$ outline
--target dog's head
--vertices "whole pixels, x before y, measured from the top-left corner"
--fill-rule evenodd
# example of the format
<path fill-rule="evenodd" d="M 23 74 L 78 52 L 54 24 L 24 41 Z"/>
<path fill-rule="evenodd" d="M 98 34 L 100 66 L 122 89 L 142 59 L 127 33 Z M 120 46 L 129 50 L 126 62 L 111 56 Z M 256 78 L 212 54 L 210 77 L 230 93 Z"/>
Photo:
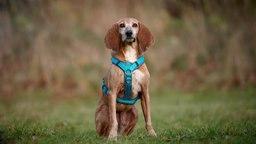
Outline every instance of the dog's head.
<path fill-rule="evenodd" d="M 108 31 L 105 37 L 105 42 L 106 46 L 114 51 L 118 51 L 122 44 L 131 44 L 135 42 L 137 42 L 141 51 L 143 52 L 147 50 L 148 47 L 154 43 L 154 39 L 151 33 L 148 28 L 137 20 L 133 18 L 126 18 L 119 20 L 117 23 L 113 24 L 111 28 Z"/>

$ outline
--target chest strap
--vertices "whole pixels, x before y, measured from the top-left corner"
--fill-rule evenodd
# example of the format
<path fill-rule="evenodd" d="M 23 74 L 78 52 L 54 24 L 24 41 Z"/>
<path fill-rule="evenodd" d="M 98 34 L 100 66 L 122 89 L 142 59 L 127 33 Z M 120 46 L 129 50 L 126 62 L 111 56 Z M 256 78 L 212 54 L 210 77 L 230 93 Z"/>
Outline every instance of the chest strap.
<path fill-rule="evenodd" d="M 134 99 L 131 99 L 132 83 L 132 72 L 134 71 L 141 66 L 144 62 L 144 56 L 140 56 L 134 63 L 127 62 L 123 62 L 119 60 L 114 57 L 111 58 L 112 63 L 119 67 L 124 73 L 125 89 L 125 95 L 123 99 L 117 97 L 117 101 L 118 103 L 127 104 L 132 104 L 136 103 L 137 100 L 140 99 L 140 96 L 138 96 Z M 105 84 L 103 79 L 102 84 L 102 90 L 107 96 L 108 94 L 108 89 Z"/>

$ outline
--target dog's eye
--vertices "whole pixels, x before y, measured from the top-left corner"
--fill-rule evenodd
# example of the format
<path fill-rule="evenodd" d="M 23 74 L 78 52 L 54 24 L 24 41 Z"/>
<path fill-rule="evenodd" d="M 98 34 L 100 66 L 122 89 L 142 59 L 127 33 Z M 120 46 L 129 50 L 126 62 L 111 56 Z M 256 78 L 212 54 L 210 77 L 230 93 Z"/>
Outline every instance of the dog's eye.
<path fill-rule="evenodd" d="M 123 24 L 122 22 L 119 26 L 121 27 L 119 28 L 124 28 L 125 26 L 124 22 Z"/>
<path fill-rule="evenodd" d="M 139 25 L 135 23 L 131 26 L 133 27 L 137 27 Z"/>

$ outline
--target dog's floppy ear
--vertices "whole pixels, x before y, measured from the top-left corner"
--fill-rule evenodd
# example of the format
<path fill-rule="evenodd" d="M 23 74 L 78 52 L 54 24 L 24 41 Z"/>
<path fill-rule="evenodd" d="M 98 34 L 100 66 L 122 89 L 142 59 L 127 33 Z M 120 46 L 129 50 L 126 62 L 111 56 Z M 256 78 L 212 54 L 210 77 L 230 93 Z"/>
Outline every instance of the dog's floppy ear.
<path fill-rule="evenodd" d="M 117 24 L 113 24 L 112 26 L 107 32 L 105 36 L 105 39 L 104 40 L 107 48 L 111 49 L 115 51 L 118 50 L 120 42 L 120 35 L 118 30 L 118 26 Z"/>
<path fill-rule="evenodd" d="M 139 27 L 138 38 L 139 46 L 140 48 L 143 52 L 147 50 L 149 46 L 153 44 L 154 42 L 154 38 L 150 31 L 149 30 L 144 24 L 140 23 L 139 22 Z"/>

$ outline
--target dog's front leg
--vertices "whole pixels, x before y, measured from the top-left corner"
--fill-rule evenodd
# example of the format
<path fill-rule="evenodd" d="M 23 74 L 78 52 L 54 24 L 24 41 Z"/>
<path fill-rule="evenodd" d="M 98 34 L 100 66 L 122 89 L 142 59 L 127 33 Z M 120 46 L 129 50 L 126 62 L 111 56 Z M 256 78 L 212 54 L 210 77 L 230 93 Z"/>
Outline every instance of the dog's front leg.
<path fill-rule="evenodd" d="M 145 88 L 143 92 L 142 91 L 141 104 L 143 113 L 146 125 L 147 126 L 145 126 L 149 135 L 153 136 L 157 136 L 152 126 L 150 111 L 150 99 L 149 95 L 148 88 Z"/>
<path fill-rule="evenodd" d="M 109 131 L 110 129 L 108 139 L 113 140 L 117 140 L 117 136 L 118 124 L 116 116 L 116 95 L 115 91 L 113 94 L 113 92 L 109 92 L 108 103 L 109 101 Z"/>

